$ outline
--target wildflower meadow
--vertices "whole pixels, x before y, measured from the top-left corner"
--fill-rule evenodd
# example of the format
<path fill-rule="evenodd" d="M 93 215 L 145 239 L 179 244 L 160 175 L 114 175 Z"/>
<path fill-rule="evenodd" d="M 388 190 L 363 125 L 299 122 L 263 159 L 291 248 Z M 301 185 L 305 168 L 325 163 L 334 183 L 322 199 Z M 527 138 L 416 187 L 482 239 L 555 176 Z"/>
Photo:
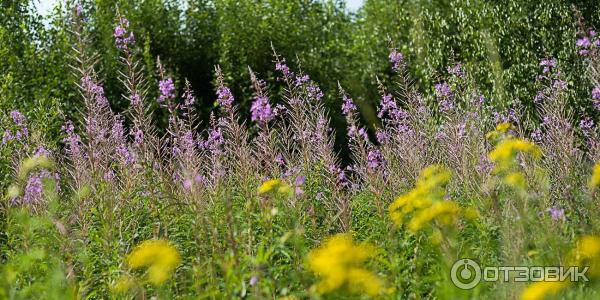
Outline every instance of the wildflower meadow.
<path fill-rule="evenodd" d="M 53 16 L 40 21 L 28 2 L 7 0 L 0 4 L 0 138 L 0 299 L 599 299 L 600 293 L 600 38 L 594 30 L 600 11 L 583 3 L 541 4 L 506 0 L 499 6 L 481 1 L 458 1 L 445 5 L 432 1 L 369 1 L 357 12 L 346 11 L 344 1 L 59 1 Z M 407 20 L 415 20 L 408 35 L 384 34 L 383 28 L 403 33 Z M 464 24 L 474 24 L 483 32 L 480 40 L 462 39 L 475 31 Z M 247 12 L 282 25 L 276 31 Z M 543 27 L 518 31 L 528 20 Z M 259 22 L 254 26 L 234 23 L 235 18 Z M 436 36 L 432 32 L 447 30 L 453 34 Z M 386 19 L 395 13 L 412 18 Z M 465 11 L 473 20 L 459 21 Z M 194 55 L 211 64 L 208 69 Z M 435 11 L 450 12 L 446 19 Z M 527 17 L 514 12 L 523 8 Z M 528 48 L 530 42 L 544 46 Z"/>

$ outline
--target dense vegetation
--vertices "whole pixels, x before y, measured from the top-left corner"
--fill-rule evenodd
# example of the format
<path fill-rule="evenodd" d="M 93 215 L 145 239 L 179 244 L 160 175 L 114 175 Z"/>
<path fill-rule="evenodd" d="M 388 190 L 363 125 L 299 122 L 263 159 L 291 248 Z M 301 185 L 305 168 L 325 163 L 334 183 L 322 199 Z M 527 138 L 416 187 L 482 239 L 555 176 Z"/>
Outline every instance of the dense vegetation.
<path fill-rule="evenodd" d="M 506 298 L 541 299 L 548 296 L 596 299 L 600 274 L 600 164 L 600 41 L 593 30 L 600 21 L 600 7 L 592 1 L 396 1 L 368 0 L 358 12 L 347 12 L 343 1 L 223 0 L 65 1 L 48 17 L 39 17 L 28 0 L 11 0 L 0 3 L 0 187 L 3 194 L 0 209 L 0 298 L 280 298 Z M 450 267 L 458 258 L 472 258 L 487 266 L 589 266 L 590 282 L 483 283 L 471 290 L 457 289 L 450 279 Z"/>

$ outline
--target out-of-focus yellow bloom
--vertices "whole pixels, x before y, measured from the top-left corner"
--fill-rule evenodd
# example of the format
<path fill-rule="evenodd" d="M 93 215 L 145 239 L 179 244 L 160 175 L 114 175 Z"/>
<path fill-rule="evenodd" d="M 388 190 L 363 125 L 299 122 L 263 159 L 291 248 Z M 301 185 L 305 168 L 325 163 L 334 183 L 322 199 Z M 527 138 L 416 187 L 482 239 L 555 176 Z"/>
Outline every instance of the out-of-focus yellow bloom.
<path fill-rule="evenodd" d="M 539 251 L 535 250 L 531 250 L 527 252 L 527 256 L 530 257 L 534 257 L 538 255 L 539 253 Z"/>
<path fill-rule="evenodd" d="M 536 282 L 531 284 L 524 289 L 521 295 L 521 300 L 540 300 L 544 299 L 548 296 L 554 295 L 569 285 L 570 281 L 544 281 L 540 282 Z"/>
<path fill-rule="evenodd" d="M 451 173 L 442 166 L 434 165 L 423 170 L 417 181 L 414 189 L 399 197 L 390 205 L 389 210 L 390 217 L 397 226 L 401 226 L 408 219 L 408 230 L 414 233 L 418 232 L 431 222 L 435 221 L 440 225 L 451 225 L 458 219 L 459 215 L 464 214 L 466 218 L 471 220 L 478 218 L 478 211 L 471 209 L 463 211 L 456 202 L 450 201 L 445 199 L 446 191 L 446 187 L 451 178 Z"/>
<path fill-rule="evenodd" d="M 478 210 L 472 207 L 468 207 L 462 211 L 463 215 L 465 218 L 466 219 L 472 221 L 476 220 L 480 218 L 480 214 Z"/>
<path fill-rule="evenodd" d="M 579 240 L 575 249 L 571 252 L 568 260 L 567 260 L 570 265 L 579 266 L 589 266 L 589 271 L 585 274 L 589 277 L 593 277 L 596 278 L 600 277 L 600 237 L 588 235 L 583 237 Z"/>
<path fill-rule="evenodd" d="M 260 195 L 272 192 L 276 192 L 282 194 L 286 194 L 290 193 L 291 189 L 289 185 L 282 180 L 280 179 L 273 179 L 266 181 L 258 188 L 258 192 Z"/>
<path fill-rule="evenodd" d="M 155 285 L 160 285 L 169 279 L 175 269 L 181 263 L 181 257 L 177 250 L 166 240 L 148 240 L 137 246 L 127 257 L 126 261 L 129 266 L 134 269 L 145 267 L 148 267 L 147 271 L 148 275 L 148 281 Z"/>
<path fill-rule="evenodd" d="M 501 123 L 496 126 L 496 131 L 500 132 L 501 133 L 505 133 L 512 128 L 512 124 L 508 122 L 503 122 L 505 123 Z"/>
<path fill-rule="evenodd" d="M 587 235 L 581 238 L 577 246 L 577 251 L 582 257 L 587 258 L 592 258 L 600 256 L 600 237 Z"/>
<path fill-rule="evenodd" d="M 488 155 L 491 161 L 495 163 L 494 172 L 501 175 L 505 183 L 514 188 L 523 189 L 528 185 L 524 175 L 521 172 L 517 171 L 518 165 L 516 161 L 516 157 L 518 153 L 526 153 L 537 159 L 541 156 L 542 152 L 538 146 L 528 141 L 512 137 L 507 137 L 498 143 L 494 150 L 491 151 Z"/>
<path fill-rule="evenodd" d="M 595 278 L 600 277 L 600 237 L 588 235 L 579 239 L 575 248 L 570 253 L 566 259 L 566 266 L 577 266 L 581 268 L 585 266 L 589 267 L 588 271 L 585 275 L 589 278 Z M 546 281 L 533 283 L 523 290 L 521 297 L 522 300 L 529 300 L 544 299 L 548 296 L 554 295 L 566 288 L 572 283 L 569 279 L 562 281 Z M 529 257 L 537 255 L 537 251 L 533 250 L 528 253 Z"/>
<path fill-rule="evenodd" d="M 513 187 L 518 188 L 524 188 L 527 186 L 527 182 L 525 178 L 522 173 L 518 172 L 512 172 L 508 174 L 507 174 L 504 179 L 507 184 Z"/>
<path fill-rule="evenodd" d="M 116 293 L 122 294 L 127 292 L 136 285 L 136 283 L 135 279 L 130 276 L 123 276 L 118 279 L 114 285 L 113 284 L 112 290 Z"/>
<path fill-rule="evenodd" d="M 506 123 L 501 123 L 497 125 L 495 130 L 490 132 L 486 134 L 486 138 L 493 141 L 497 141 L 506 135 L 511 128 L 513 127 L 511 123 L 505 122 Z"/>
<path fill-rule="evenodd" d="M 496 148 L 489 153 L 489 159 L 498 164 L 509 162 L 513 161 L 517 153 L 528 153 L 532 155 L 537 158 L 537 157 L 541 156 L 541 151 L 538 146 L 528 141 L 521 139 L 511 137 L 503 140 L 496 146 Z"/>
<path fill-rule="evenodd" d="M 311 251 L 308 256 L 308 263 L 311 270 L 318 275 L 322 280 L 315 285 L 317 293 L 322 294 L 328 293 L 344 287 L 349 291 L 355 293 L 365 293 L 372 296 L 380 294 L 383 288 L 383 282 L 374 274 L 361 265 L 370 258 L 375 255 L 375 248 L 366 244 L 356 244 L 348 234 L 338 234 L 328 239 L 318 248 Z"/>
<path fill-rule="evenodd" d="M 446 192 L 445 188 L 451 178 L 451 173 L 443 167 L 438 165 L 432 165 L 423 170 L 419 178 L 418 178 L 414 189 L 407 193 L 397 198 L 388 208 L 390 216 L 396 225 L 399 226 L 403 224 L 406 216 L 416 210 L 419 210 L 431 206 L 434 202 L 443 200 Z"/>
<path fill-rule="evenodd" d="M 453 223 L 456 219 L 460 211 L 460 207 L 454 202 L 450 201 L 440 201 L 433 204 L 429 207 L 421 210 L 417 212 L 408 225 L 409 230 L 414 233 L 422 229 L 423 226 L 433 220 L 438 220 L 441 224 L 446 225 Z"/>
<path fill-rule="evenodd" d="M 593 170 L 593 174 L 590 181 L 590 185 L 592 188 L 599 187 L 600 187 L 600 163 L 598 163 L 594 166 Z"/>

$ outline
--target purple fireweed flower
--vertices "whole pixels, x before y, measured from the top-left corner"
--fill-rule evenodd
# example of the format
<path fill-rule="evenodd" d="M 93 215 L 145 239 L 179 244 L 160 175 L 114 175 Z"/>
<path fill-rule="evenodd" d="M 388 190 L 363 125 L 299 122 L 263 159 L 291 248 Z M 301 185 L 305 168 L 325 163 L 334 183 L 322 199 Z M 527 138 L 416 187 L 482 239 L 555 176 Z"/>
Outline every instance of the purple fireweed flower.
<path fill-rule="evenodd" d="M 43 193 L 43 187 L 42 178 L 38 175 L 33 175 L 27 181 L 23 197 L 23 203 L 28 204 L 33 204 L 38 203 L 42 199 Z"/>
<path fill-rule="evenodd" d="M 392 68 L 394 71 L 398 71 L 401 68 L 404 61 L 404 58 L 402 54 L 395 49 L 392 49 L 392 50 L 389 56 L 389 59 L 392 64 Z"/>
<path fill-rule="evenodd" d="M 285 160 L 282 154 L 278 154 L 275 158 L 275 162 L 279 165 L 281 166 L 285 165 Z"/>
<path fill-rule="evenodd" d="M 598 110 L 600 110 L 600 85 L 598 85 L 593 88 L 591 93 L 594 107 Z"/>
<path fill-rule="evenodd" d="M 489 159 L 487 155 L 482 155 L 479 160 L 479 162 L 476 168 L 478 171 L 482 173 L 486 173 L 486 174 L 492 171 L 494 167 L 494 163 Z"/>
<path fill-rule="evenodd" d="M 333 164 L 332 164 L 328 166 L 328 168 L 329 172 L 335 176 L 336 178 L 337 183 L 343 186 L 345 186 L 349 183 L 348 182 L 345 171 Z"/>
<path fill-rule="evenodd" d="M 453 96 L 453 95 L 449 86 L 448 83 L 444 82 L 443 83 L 439 83 L 435 85 L 435 94 L 439 101 L 439 106 L 440 112 L 445 113 L 452 111 L 454 108 L 454 104 L 452 100 Z"/>
<path fill-rule="evenodd" d="M 115 179 L 115 174 L 112 170 L 108 170 L 108 171 L 104 173 L 103 178 L 104 180 L 109 182 L 113 181 L 114 177 Z"/>
<path fill-rule="evenodd" d="M 295 182 L 295 192 L 296 196 L 300 196 L 300 195 L 304 194 L 304 190 L 302 188 L 306 181 L 306 177 L 302 175 L 300 175 L 296 177 Z"/>
<path fill-rule="evenodd" d="M 549 213 L 553 221 L 564 221 L 565 219 L 565 213 L 564 209 L 560 208 L 552 207 L 547 210 Z"/>
<path fill-rule="evenodd" d="M 361 128 L 363 127 L 359 128 L 358 132 L 357 132 L 359 137 L 360 137 L 366 142 L 370 141 L 369 140 L 367 131 L 363 128 Z"/>
<path fill-rule="evenodd" d="M 77 16 L 80 17 L 82 16 L 83 11 L 83 7 L 81 3 L 82 2 L 78 2 L 75 7 L 75 11 Z"/>
<path fill-rule="evenodd" d="M 566 90 L 567 88 L 567 82 L 559 79 L 555 80 L 554 80 L 552 85 L 553 87 L 554 88 L 558 90 Z"/>
<path fill-rule="evenodd" d="M 273 111 L 269 102 L 269 98 L 265 96 L 256 97 L 256 100 L 252 103 L 251 108 L 251 121 L 257 122 L 261 124 L 265 124 L 272 120 L 275 116 Z"/>
<path fill-rule="evenodd" d="M 316 85 L 312 84 L 307 87 L 306 88 L 307 93 L 309 98 L 319 101 L 323 98 L 324 95 L 320 88 Z"/>
<path fill-rule="evenodd" d="M 454 76 L 459 77 L 464 77 L 464 72 L 460 63 L 458 63 L 455 65 L 447 68 L 448 73 Z"/>
<path fill-rule="evenodd" d="M 372 171 L 378 170 L 381 167 L 385 165 L 385 161 L 382 154 L 379 150 L 371 150 L 368 152 L 367 159 L 367 164 L 368 168 Z"/>
<path fill-rule="evenodd" d="M 184 152 L 189 153 L 191 153 L 194 149 L 196 144 L 197 144 L 192 131 L 187 129 L 181 137 L 181 148 L 182 146 Z"/>
<path fill-rule="evenodd" d="M 25 125 L 26 119 L 24 115 L 18 111 L 16 110 L 12 110 L 14 111 L 11 111 L 10 115 L 13 121 L 17 126 L 21 126 L 21 127 Z"/>
<path fill-rule="evenodd" d="M 144 140 L 144 133 L 141 129 L 137 128 L 136 128 L 132 130 L 132 134 L 134 138 L 134 145 L 139 147 L 139 146 L 143 144 Z"/>
<path fill-rule="evenodd" d="M 579 39 L 577 39 L 576 44 L 578 47 L 583 48 L 587 48 L 591 46 L 592 45 L 590 39 L 587 37 L 583 37 Z"/>
<path fill-rule="evenodd" d="M 115 150 L 121 164 L 126 165 L 131 165 L 131 164 L 135 163 L 135 157 L 129 149 L 124 145 L 118 145 Z"/>
<path fill-rule="evenodd" d="M 63 140 L 67 147 L 67 153 L 72 157 L 78 157 L 82 155 L 80 144 L 81 140 L 80 136 L 74 132 L 74 127 L 73 123 L 69 120 L 62 126 L 62 130 L 66 133 L 66 136 Z"/>
<path fill-rule="evenodd" d="M 463 138 L 466 137 L 466 124 L 467 123 L 463 122 L 459 124 L 458 123 L 457 130 L 457 134 L 459 138 Z"/>
<path fill-rule="evenodd" d="M 595 100 L 600 100 L 600 85 L 597 86 L 592 89 L 592 98 Z"/>
<path fill-rule="evenodd" d="M 196 100 L 196 99 L 191 89 L 186 89 L 183 95 L 184 102 L 183 105 L 184 108 L 188 108 L 193 106 L 195 104 Z"/>
<path fill-rule="evenodd" d="M 109 104 L 107 99 L 104 94 L 104 90 L 102 86 L 93 81 L 92 77 L 85 75 L 81 80 L 81 85 L 84 90 L 93 98 L 98 105 L 103 106 L 108 106 Z"/>
<path fill-rule="evenodd" d="M 484 105 L 485 104 L 485 100 L 486 100 L 484 95 L 480 95 L 478 99 L 477 105 L 480 106 Z"/>
<path fill-rule="evenodd" d="M 139 94 L 136 93 L 130 96 L 130 102 L 131 106 L 137 106 L 141 104 L 141 98 Z"/>
<path fill-rule="evenodd" d="M 376 138 L 379 144 L 385 144 L 389 141 L 390 137 L 389 134 L 384 131 L 380 129 L 379 128 L 376 132 Z"/>
<path fill-rule="evenodd" d="M 129 46 L 135 44 L 135 37 L 133 32 L 128 32 L 129 26 L 129 21 L 125 18 L 120 18 L 118 24 L 115 28 L 113 35 L 115 39 L 115 44 L 117 48 L 121 50 L 127 51 L 129 50 Z"/>
<path fill-rule="evenodd" d="M 579 126 L 584 136 L 588 138 L 592 137 L 594 133 L 596 128 L 595 123 L 592 118 L 588 117 L 584 118 L 580 122 Z"/>
<path fill-rule="evenodd" d="M 447 82 L 443 82 L 435 85 L 435 93 L 436 97 L 441 98 L 448 98 L 452 96 L 451 90 Z"/>
<path fill-rule="evenodd" d="M 257 284 L 259 280 L 258 281 L 258 277 L 254 276 L 252 276 L 249 281 L 249 285 L 252 286 L 256 285 Z"/>
<path fill-rule="evenodd" d="M 538 91 L 538 92 L 534 97 L 534 103 L 537 104 L 541 104 L 544 100 L 546 97 L 544 91 Z"/>
<path fill-rule="evenodd" d="M 347 116 L 348 115 L 352 112 L 354 112 L 357 110 L 357 106 L 354 104 L 353 100 L 345 95 L 343 95 L 342 112 L 343 114 Z"/>
<path fill-rule="evenodd" d="M 384 94 L 380 103 L 379 111 L 377 116 L 381 119 L 385 114 L 389 112 L 390 115 L 395 111 L 398 109 L 396 103 L 393 98 L 391 94 Z"/>
<path fill-rule="evenodd" d="M 297 88 L 298 87 L 310 81 L 310 79 L 309 75 L 303 75 L 301 76 L 296 76 L 295 84 Z"/>
<path fill-rule="evenodd" d="M 544 74 L 550 72 L 551 69 L 557 66 L 557 62 L 555 58 L 545 58 L 540 61 L 540 66 L 544 67 L 542 71 Z"/>
<path fill-rule="evenodd" d="M 177 156 L 181 155 L 182 151 L 180 149 L 177 145 L 174 145 L 171 149 L 171 153 L 173 157 L 177 157 Z M 174 143 L 176 143 L 176 138 L 175 141 Z"/>
<path fill-rule="evenodd" d="M 166 78 L 168 79 L 161 80 L 159 83 L 159 88 L 160 94 L 158 100 L 159 103 L 163 103 L 164 101 L 174 99 L 176 95 L 175 94 L 175 86 L 171 78 Z"/>
<path fill-rule="evenodd" d="M 223 86 L 218 88 L 217 93 L 217 101 L 219 105 L 225 108 L 230 108 L 234 102 L 234 98 L 232 94 L 230 89 L 227 87 Z"/>
<path fill-rule="evenodd" d="M 183 182 L 183 188 L 186 190 L 190 190 L 192 188 L 193 184 L 192 180 L 189 179 L 185 179 Z"/>
<path fill-rule="evenodd" d="M 531 138 L 535 143 L 540 144 L 543 140 L 543 133 L 541 129 L 540 128 L 535 128 L 531 134 Z"/>
<path fill-rule="evenodd" d="M 294 73 L 290 71 L 290 70 L 286 63 L 285 64 L 285 60 L 280 61 L 282 62 L 277 62 L 275 66 L 275 69 L 278 71 L 282 72 L 285 78 L 290 78 L 294 76 Z"/>
<path fill-rule="evenodd" d="M 8 142 L 13 140 L 15 138 L 9 130 L 4 130 L 2 138 L 2 145 L 6 145 Z"/>
<path fill-rule="evenodd" d="M 39 146 L 35 151 L 33 155 L 35 157 L 48 157 L 50 156 L 50 152 L 42 146 Z"/>
<path fill-rule="evenodd" d="M 224 139 L 220 128 L 213 128 L 209 133 L 209 134 L 206 140 L 199 143 L 200 147 L 207 149 L 214 153 L 216 153 L 219 151 L 219 147 L 224 143 Z"/>

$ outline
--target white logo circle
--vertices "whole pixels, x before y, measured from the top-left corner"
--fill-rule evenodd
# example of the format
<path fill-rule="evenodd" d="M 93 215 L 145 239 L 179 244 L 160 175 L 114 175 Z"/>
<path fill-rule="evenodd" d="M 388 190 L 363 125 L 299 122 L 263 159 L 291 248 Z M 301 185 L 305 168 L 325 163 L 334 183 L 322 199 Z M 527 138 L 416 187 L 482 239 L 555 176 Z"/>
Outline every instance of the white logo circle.
<path fill-rule="evenodd" d="M 480 266 L 474 261 L 470 259 L 461 259 L 454 263 L 451 269 L 451 280 L 455 286 L 461 289 L 468 290 L 473 288 L 478 285 L 481 279 L 482 274 Z"/>

